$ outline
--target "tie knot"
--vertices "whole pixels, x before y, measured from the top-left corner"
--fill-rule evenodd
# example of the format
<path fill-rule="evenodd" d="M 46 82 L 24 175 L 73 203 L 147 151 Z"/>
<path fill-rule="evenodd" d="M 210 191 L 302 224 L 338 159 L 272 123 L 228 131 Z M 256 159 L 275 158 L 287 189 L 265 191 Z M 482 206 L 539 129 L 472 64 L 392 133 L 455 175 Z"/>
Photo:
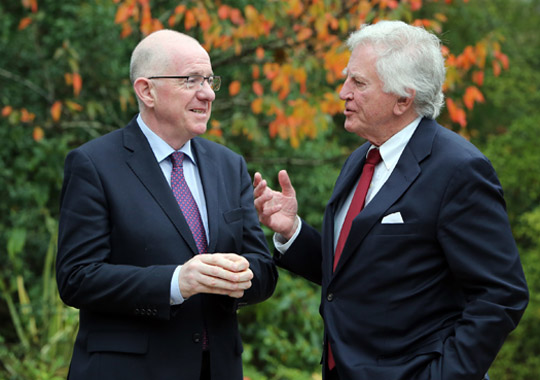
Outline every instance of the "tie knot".
<path fill-rule="evenodd" d="M 182 166 L 183 161 L 184 157 L 184 153 L 179 151 L 174 151 L 170 156 L 171 161 L 173 165 L 173 167 Z"/>
<path fill-rule="evenodd" d="M 367 164 L 376 165 L 381 161 L 381 157 L 379 149 L 375 148 L 375 149 L 370 150 L 367 156 L 366 162 Z"/>

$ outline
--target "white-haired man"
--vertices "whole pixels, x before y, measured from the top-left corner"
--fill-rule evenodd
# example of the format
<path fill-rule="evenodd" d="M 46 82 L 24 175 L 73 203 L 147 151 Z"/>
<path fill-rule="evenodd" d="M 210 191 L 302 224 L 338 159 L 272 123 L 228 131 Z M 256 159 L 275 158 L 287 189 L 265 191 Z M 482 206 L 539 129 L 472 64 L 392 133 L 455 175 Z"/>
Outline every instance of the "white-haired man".
<path fill-rule="evenodd" d="M 510 229 L 500 184 L 490 162 L 472 144 L 434 121 L 443 103 L 444 62 L 438 38 L 422 28 L 395 21 L 382 21 L 362 28 L 350 36 L 348 44 L 352 52 L 340 96 L 345 102 L 345 129 L 367 140 L 345 162 L 325 211 L 322 232 L 318 232 L 298 217 L 295 191 L 285 170 L 278 173 L 282 192 L 271 190 L 258 172 L 254 177 L 255 203 L 261 222 L 275 231 L 276 263 L 322 286 L 320 309 L 325 325 L 323 379 L 361 380 L 482 380 L 509 332 L 516 327 L 528 303 L 528 292 L 518 252 Z"/>

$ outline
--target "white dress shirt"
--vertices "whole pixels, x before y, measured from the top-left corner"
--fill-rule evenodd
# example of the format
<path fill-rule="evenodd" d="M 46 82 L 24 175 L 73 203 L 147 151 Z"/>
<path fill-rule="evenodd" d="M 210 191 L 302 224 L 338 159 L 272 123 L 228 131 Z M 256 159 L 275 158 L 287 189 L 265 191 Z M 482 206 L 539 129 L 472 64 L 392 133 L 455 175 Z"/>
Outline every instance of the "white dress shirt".
<path fill-rule="evenodd" d="M 389 178 L 397 164 L 405 147 L 414 133 L 421 120 L 420 116 L 411 123 L 393 136 L 378 148 L 381 155 L 381 161 L 375 168 L 371 183 L 366 196 L 365 206 L 371 201 Z M 334 221 L 334 251 L 336 246 L 344 221 L 358 183 L 359 177 L 355 185 L 347 197 L 338 206 Z M 301 223 L 300 221 L 294 235 L 287 242 L 280 234 L 275 234 L 273 239 L 275 247 L 280 253 L 284 254 L 297 237 L 301 229 Z M 376 148 L 373 144 L 367 151 Z"/>

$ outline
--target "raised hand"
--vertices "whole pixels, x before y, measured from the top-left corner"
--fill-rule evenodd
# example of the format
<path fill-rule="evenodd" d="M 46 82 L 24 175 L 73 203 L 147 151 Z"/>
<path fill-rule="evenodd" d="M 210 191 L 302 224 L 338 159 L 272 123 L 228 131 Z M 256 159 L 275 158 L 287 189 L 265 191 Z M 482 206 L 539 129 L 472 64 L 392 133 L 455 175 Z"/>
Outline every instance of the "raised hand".
<path fill-rule="evenodd" d="M 226 295 L 235 298 L 241 298 L 245 290 L 251 288 L 251 281 L 253 274 L 249 267 L 249 262 L 243 257 L 237 254 L 231 253 L 216 253 L 212 254 L 202 254 L 196 255 L 182 266 L 180 270 L 178 279 L 181 294 L 185 299 L 199 293 L 208 293 Z"/>
<path fill-rule="evenodd" d="M 275 191 L 268 187 L 267 183 L 257 171 L 254 176 L 254 201 L 255 207 L 258 213 L 260 222 L 271 229 L 275 232 L 280 234 L 288 240 L 292 237 L 297 227 L 297 218 L 298 204 L 296 199 L 295 192 L 288 175 L 285 170 L 281 170 L 278 174 L 278 178 L 281 188 L 281 192 Z"/>

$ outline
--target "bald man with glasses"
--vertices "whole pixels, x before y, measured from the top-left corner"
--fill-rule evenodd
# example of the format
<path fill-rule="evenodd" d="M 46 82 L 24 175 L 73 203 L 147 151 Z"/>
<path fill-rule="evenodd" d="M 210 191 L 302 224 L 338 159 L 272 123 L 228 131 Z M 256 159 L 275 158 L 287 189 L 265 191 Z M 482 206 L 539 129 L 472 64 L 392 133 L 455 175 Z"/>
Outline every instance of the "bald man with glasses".
<path fill-rule="evenodd" d="M 80 310 L 80 328 L 75 344 L 68 379 L 93 379 L 204 380 L 213 379 L 242 380 L 242 346 L 237 323 L 237 307 L 263 301 L 274 292 L 277 276 L 254 206 L 250 178 L 243 158 L 225 147 L 200 137 L 206 130 L 216 92 L 220 89 L 221 79 L 213 73 L 209 55 L 195 39 L 172 30 L 162 30 L 149 35 L 136 46 L 131 57 L 130 73 L 140 112 L 127 126 L 85 144 L 69 153 L 65 163 L 65 175 L 62 193 L 57 262 L 57 280 L 60 294 L 65 303 Z"/>

